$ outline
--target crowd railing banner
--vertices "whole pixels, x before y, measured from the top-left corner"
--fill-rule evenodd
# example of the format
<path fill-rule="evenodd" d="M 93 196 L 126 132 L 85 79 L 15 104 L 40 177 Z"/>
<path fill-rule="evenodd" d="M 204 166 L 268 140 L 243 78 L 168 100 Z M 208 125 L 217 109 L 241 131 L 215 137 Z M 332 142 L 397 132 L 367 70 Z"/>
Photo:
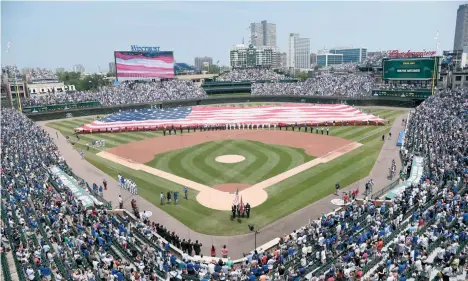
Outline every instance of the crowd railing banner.
<path fill-rule="evenodd" d="M 99 101 L 88 101 L 86 102 L 71 103 L 61 104 L 57 104 L 41 106 L 29 106 L 23 107 L 22 112 L 25 113 L 29 113 L 44 112 L 51 111 L 64 110 L 82 108 L 97 107 L 101 105 Z"/>

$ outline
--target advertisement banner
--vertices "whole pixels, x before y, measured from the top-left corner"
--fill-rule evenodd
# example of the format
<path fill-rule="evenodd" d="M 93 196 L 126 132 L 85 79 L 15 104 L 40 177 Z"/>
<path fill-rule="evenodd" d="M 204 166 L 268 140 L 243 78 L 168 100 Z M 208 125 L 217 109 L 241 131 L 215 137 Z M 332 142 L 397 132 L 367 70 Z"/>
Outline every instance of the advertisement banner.
<path fill-rule="evenodd" d="M 50 169 L 54 176 L 58 177 L 61 181 L 64 186 L 68 188 L 77 199 L 82 203 L 84 207 L 89 208 L 95 206 L 93 204 L 102 205 L 102 202 L 98 201 L 95 197 L 91 195 L 82 187 L 78 183 L 75 179 L 67 174 L 56 166 L 54 166 Z"/>
<path fill-rule="evenodd" d="M 410 90 L 394 90 L 380 89 L 376 89 L 371 91 L 373 96 L 384 97 L 393 97 L 410 98 L 425 99 L 429 97 L 432 93 L 430 89 Z"/>

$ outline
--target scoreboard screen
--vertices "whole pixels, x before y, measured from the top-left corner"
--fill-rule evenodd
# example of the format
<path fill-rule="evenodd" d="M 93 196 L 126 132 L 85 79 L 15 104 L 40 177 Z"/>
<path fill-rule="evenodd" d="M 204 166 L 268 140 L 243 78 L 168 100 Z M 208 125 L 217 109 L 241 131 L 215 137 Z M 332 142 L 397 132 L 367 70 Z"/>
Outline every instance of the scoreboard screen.
<path fill-rule="evenodd" d="M 434 70 L 437 78 L 438 61 L 438 57 L 429 57 L 427 58 L 418 58 L 396 59 L 384 59 L 382 62 L 382 69 L 383 67 L 382 76 L 382 80 L 429 80 L 433 78 Z"/>

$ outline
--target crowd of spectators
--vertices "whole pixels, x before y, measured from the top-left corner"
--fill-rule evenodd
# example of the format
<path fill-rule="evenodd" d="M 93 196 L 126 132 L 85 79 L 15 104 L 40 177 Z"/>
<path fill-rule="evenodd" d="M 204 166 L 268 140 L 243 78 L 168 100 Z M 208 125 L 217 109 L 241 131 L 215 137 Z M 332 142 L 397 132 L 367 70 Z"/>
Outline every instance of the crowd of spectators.
<path fill-rule="evenodd" d="M 110 280 L 156 280 L 157 275 L 164 278 L 172 263 L 176 262 L 175 256 L 171 255 L 168 244 L 153 234 L 158 233 L 165 235 L 168 231 L 162 225 L 151 223 L 146 217 L 140 221 L 130 220 L 128 216 L 111 215 L 104 205 L 96 205 L 91 209 L 86 209 L 80 200 L 49 169 L 54 165 L 65 171 L 71 172 L 50 136 L 35 123 L 18 111 L 11 109 L 3 109 L 1 119 L 2 158 L 1 191 L 2 195 L 1 252 L 7 251 L 12 253 L 20 280 L 74 280 L 79 281 Z M 80 184 L 83 189 L 101 199 L 84 181 L 80 180 Z M 189 242 L 189 245 L 199 253 L 201 245 Z M 187 245 L 184 239 L 182 245 Z"/>
<path fill-rule="evenodd" d="M 254 83 L 252 86 L 252 95 L 284 95 L 307 96 L 351 96 L 355 97 L 370 96 L 374 87 L 375 83 L 373 78 L 365 75 L 347 74 L 325 74 L 325 73 L 314 78 L 310 78 L 303 82 L 291 83 L 283 83 L 279 82 L 267 83 Z"/>
<path fill-rule="evenodd" d="M 387 57 L 389 52 L 387 51 L 379 51 L 381 52 L 376 52 L 372 55 L 370 55 L 368 54 L 366 58 L 362 63 L 362 65 L 375 66 L 379 66 L 379 68 L 382 64 L 382 60 Z"/>
<path fill-rule="evenodd" d="M 342 63 L 344 64 L 335 65 L 331 65 L 327 67 L 320 68 L 320 70 L 332 70 L 340 72 L 354 72 L 357 70 L 358 64 L 356 63 Z"/>
<path fill-rule="evenodd" d="M 419 184 L 407 187 L 391 201 L 363 200 L 358 202 L 353 200 L 339 210 L 326 214 L 284 237 L 272 249 L 255 251 L 247 254 L 243 262 L 236 264 L 229 258 L 203 262 L 192 259 L 191 255 L 200 253 L 201 243 L 180 239 L 177 233 L 172 232 L 142 216 L 136 219 L 126 215 L 111 214 L 103 205 L 86 210 L 81 203 L 48 169 L 53 165 L 70 172 L 52 139 L 46 132 L 20 112 L 10 109 L 3 109 L 1 119 L 2 159 L 1 187 L 2 197 L 1 248 L 12 253 L 20 280 L 72 280 L 81 281 L 110 280 L 132 280 L 141 281 L 162 279 L 205 280 L 282 280 L 286 281 L 311 280 L 372 280 L 403 281 L 411 279 L 428 280 L 438 272 L 444 280 L 461 274 L 466 265 L 468 210 L 468 196 L 466 185 L 468 178 L 468 159 L 467 126 L 468 90 L 445 90 L 426 100 L 410 115 L 405 141 L 405 160 L 410 161 L 414 155 L 424 155 L 427 163 L 425 174 Z M 184 250 L 183 256 L 175 256 L 171 250 L 169 243 Z M 92 193 L 86 183 L 79 181 L 83 188 Z M 223 248 L 222 254 L 227 257 L 227 249 Z M 358 194 L 358 190 L 352 193 L 354 198 Z"/>
<path fill-rule="evenodd" d="M 29 73 L 31 82 L 32 81 L 52 80 L 57 80 L 58 78 L 57 76 L 52 70 L 44 68 L 41 68 L 37 67 L 39 68 L 34 68 L 30 69 Z"/>
<path fill-rule="evenodd" d="M 32 96 L 23 100 L 23 106 L 34 106 L 58 104 L 71 103 L 90 101 L 98 101 L 105 106 L 128 104 L 148 103 L 165 100 L 177 100 L 198 98 L 206 96 L 205 91 L 198 85 L 190 81 L 174 80 L 169 81 L 155 82 L 124 82 L 117 86 L 106 87 L 97 91 L 80 91 L 71 93 L 36 95 Z"/>
<path fill-rule="evenodd" d="M 289 79 L 285 75 L 277 73 L 271 70 L 267 69 L 261 69 L 253 68 L 251 69 L 232 69 L 231 71 L 221 74 L 217 79 L 217 81 L 246 81 L 267 80 L 278 80 Z"/>
<path fill-rule="evenodd" d="M 414 110 L 408 124 L 408 130 L 405 137 L 405 146 L 408 151 L 415 151 L 426 157 L 428 166 L 427 169 L 431 174 L 435 180 L 440 181 L 448 177 L 453 178 L 460 177 L 466 180 L 468 177 L 468 133 L 466 129 L 468 125 L 468 89 L 461 89 L 459 90 L 440 90 L 437 95 L 432 96 Z"/>
<path fill-rule="evenodd" d="M 2 76 L 6 77 L 8 79 L 21 79 L 21 74 L 19 70 L 16 66 L 5 66 L 3 67 L 2 68 Z"/>

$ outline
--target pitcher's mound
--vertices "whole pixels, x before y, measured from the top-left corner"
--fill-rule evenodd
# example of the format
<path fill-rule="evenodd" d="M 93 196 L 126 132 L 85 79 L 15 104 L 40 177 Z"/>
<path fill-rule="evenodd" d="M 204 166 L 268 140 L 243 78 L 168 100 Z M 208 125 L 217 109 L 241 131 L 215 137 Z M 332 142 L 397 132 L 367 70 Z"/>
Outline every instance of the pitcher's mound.
<path fill-rule="evenodd" d="M 227 183 L 225 184 L 220 184 L 212 186 L 212 188 L 223 192 L 234 193 L 238 190 L 241 191 L 251 186 L 249 184 L 239 183 Z"/>
<path fill-rule="evenodd" d="M 241 155 L 223 155 L 215 158 L 215 162 L 216 161 L 220 163 L 229 163 L 227 164 L 237 163 L 241 162 L 245 160 L 245 157 Z"/>

